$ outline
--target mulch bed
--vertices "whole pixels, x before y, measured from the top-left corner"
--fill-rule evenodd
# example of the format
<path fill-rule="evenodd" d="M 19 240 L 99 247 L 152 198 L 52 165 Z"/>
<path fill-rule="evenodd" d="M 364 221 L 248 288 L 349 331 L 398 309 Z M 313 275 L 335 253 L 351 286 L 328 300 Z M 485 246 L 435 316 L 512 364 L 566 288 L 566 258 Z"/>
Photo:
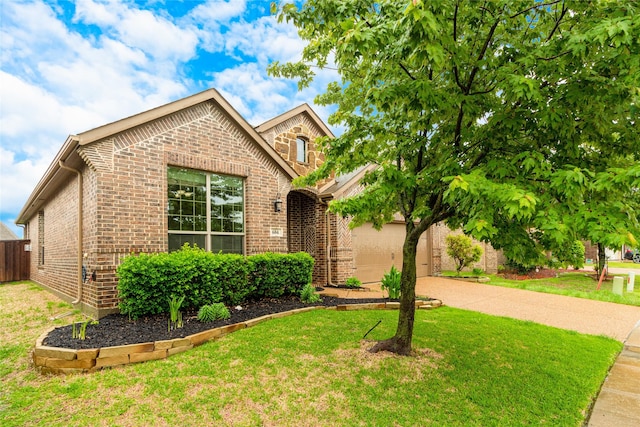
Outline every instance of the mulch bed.
<path fill-rule="evenodd" d="M 127 316 L 119 314 L 112 314 L 100 319 L 98 324 L 86 326 L 86 340 L 72 339 L 72 325 L 57 328 L 50 332 L 43 342 L 45 346 L 74 349 L 89 349 L 166 340 L 185 337 L 200 332 L 218 327 L 242 322 L 266 315 L 311 306 L 334 306 L 344 304 L 349 304 L 391 301 L 387 299 L 345 299 L 333 297 L 323 296 L 321 302 L 310 304 L 305 304 L 297 297 L 291 297 L 275 299 L 267 299 L 243 304 L 241 310 L 231 307 L 229 311 L 231 315 L 230 319 L 210 322 L 201 322 L 196 318 L 197 311 L 189 311 L 183 312 L 183 327 L 172 331 L 168 331 L 168 314 L 162 314 L 131 320 Z"/>

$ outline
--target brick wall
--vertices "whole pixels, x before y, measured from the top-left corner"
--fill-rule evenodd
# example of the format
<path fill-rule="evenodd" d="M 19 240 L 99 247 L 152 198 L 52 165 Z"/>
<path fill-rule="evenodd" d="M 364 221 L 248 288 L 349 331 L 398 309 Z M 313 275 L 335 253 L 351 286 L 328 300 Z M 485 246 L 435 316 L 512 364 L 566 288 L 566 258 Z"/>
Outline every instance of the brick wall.
<path fill-rule="evenodd" d="M 213 103 L 202 103 L 160 119 L 79 148 L 78 152 L 87 165 L 83 170 L 84 182 L 84 235 L 83 250 L 88 274 L 95 272 L 96 280 L 85 283 L 83 298 L 87 311 L 98 317 L 118 309 L 116 269 L 124 256 L 133 253 L 166 251 L 168 243 L 166 211 L 167 201 L 166 191 L 167 166 L 175 166 L 242 177 L 245 183 L 245 245 L 247 254 L 269 251 L 288 252 L 286 203 L 282 212 L 274 212 L 273 202 L 278 193 L 285 199 L 290 189 L 289 180 L 267 155 Z M 45 266 L 37 268 L 38 255 L 32 257 L 33 279 L 73 300 L 77 291 L 77 178 L 70 172 L 68 180 L 56 195 L 45 203 Z M 38 241 L 37 215 L 29 221 L 29 229 L 34 242 Z M 271 228 L 283 228 L 282 237 L 272 237 Z"/>
<path fill-rule="evenodd" d="M 77 235 L 78 205 L 78 177 L 74 174 L 69 172 L 64 183 L 41 208 L 41 214 L 37 214 L 29 221 L 28 228 L 33 240 L 31 263 L 31 279 L 46 286 L 57 293 L 67 295 L 69 302 L 77 297 L 78 287 Z M 40 244 L 44 244 L 44 262 L 42 265 L 42 248 Z M 44 221 L 39 221 L 39 217 L 43 217 Z"/>

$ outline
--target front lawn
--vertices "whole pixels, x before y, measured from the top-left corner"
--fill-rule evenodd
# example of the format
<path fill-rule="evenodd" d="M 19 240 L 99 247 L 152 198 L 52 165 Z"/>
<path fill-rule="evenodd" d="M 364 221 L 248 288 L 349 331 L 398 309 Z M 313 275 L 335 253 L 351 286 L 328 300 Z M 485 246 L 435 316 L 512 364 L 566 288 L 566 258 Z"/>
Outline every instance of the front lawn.
<path fill-rule="evenodd" d="M 636 276 L 635 283 L 634 292 L 630 293 L 626 291 L 627 275 L 621 274 L 614 275 L 624 277 L 623 296 L 612 293 L 613 280 L 611 279 L 613 275 L 609 275 L 609 280 L 603 282 L 599 290 L 597 290 L 598 281 L 595 279 L 593 274 L 588 275 L 583 272 L 572 272 L 570 273 L 561 273 L 556 277 L 537 279 L 515 280 L 507 279 L 495 274 L 489 275 L 490 281 L 484 284 L 524 289 L 532 291 L 551 293 L 569 296 L 617 303 L 638 306 L 640 306 L 640 276 Z"/>
<path fill-rule="evenodd" d="M 640 270 L 640 263 L 635 263 L 631 261 L 610 261 L 608 262 L 609 268 L 624 268 L 631 269 Z M 637 274 L 640 274 L 639 270 Z M 592 265 L 594 264 L 589 264 Z"/>
<path fill-rule="evenodd" d="M 397 311 L 336 312 L 320 310 L 265 322 L 165 360 L 134 365 L 82 375 L 62 376 L 41 376 L 28 365 L 28 352 L 37 336 L 52 323 L 49 319 L 51 309 L 62 309 L 53 296 L 28 283 L 0 285 L 0 304 L 4 309 L 5 319 L 0 327 L 0 372 L 2 383 L 0 405 L 3 426 L 98 425 L 232 425 L 237 426 L 400 425 L 467 425 L 490 426 L 537 424 L 580 426 L 622 344 L 610 338 L 584 335 L 531 323 L 445 307 L 416 313 L 415 338 L 416 357 L 405 358 L 365 352 L 370 343 L 361 342 L 363 336 L 379 319 L 383 321 L 367 338 L 382 339 L 394 333 Z"/>

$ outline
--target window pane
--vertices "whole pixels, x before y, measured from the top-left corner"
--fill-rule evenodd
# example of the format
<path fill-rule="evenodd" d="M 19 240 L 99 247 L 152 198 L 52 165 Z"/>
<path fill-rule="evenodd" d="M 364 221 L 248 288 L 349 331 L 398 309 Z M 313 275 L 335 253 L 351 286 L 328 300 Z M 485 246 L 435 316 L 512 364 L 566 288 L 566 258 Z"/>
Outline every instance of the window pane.
<path fill-rule="evenodd" d="M 225 253 L 232 253 L 243 254 L 243 236 L 231 235 L 211 235 L 211 248 L 212 252 L 216 253 L 220 252 Z"/>
<path fill-rule="evenodd" d="M 206 176 L 204 173 L 178 168 L 168 168 L 168 215 L 169 219 L 168 224 L 169 230 L 196 231 L 206 231 L 206 220 L 197 217 L 204 216 L 206 219 Z"/>
<path fill-rule="evenodd" d="M 301 138 L 297 138 L 296 142 L 297 154 L 297 161 L 300 162 L 306 162 L 307 141 Z"/>
<path fill-rule="evenodd" d="M 180 249 L 185 243 L 189 243 L 191 246 L 196 245 L 200 248 L 205 248 L 206 236 L 202 234 L 200 235 L 174 234 L 169 234 L 169 253 Z"/>
<path fill-rule="evenodd" d="M 243 223 L 244 218 L 243 213 L 244 198 L 243 189 L 243 181 L 241 178 L 217 175 L 211 175 L 211 197 L 210 195 L 212 213 L 211 220 L 211 231 L 216 232 L 220 231 L 227 232 L 241 232 L 244 230 Z"/>

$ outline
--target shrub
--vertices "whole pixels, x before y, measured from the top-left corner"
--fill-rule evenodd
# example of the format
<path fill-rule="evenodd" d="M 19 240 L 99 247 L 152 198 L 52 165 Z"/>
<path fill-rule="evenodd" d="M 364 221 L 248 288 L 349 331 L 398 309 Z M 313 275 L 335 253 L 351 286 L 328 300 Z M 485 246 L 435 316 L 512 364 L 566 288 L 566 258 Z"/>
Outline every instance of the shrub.
<path fill-rule="evenodd" d="M 120 312 L 133 318 L 166 312 L 167 308 L 166 302 L 174 295 L 184 295 L 185 299 L 182 305 L 186 308 L 193 308 L 214 302 L 222 302 L 232 305 L 244 301 L 253 289 L 248 281 L 248 264 L 244 256 L 232 254 L 213 254 L 198 248 L 185 245 L 181 250 L 169 253 L 131 255 L 125 258 L 117 270 Z"/>
<path fill-rule="evenodd" d="M 321 297 L 315 291 L 315 287 L 309 283 L 302 288 L 300 293 L 300 297 L 302 302 L 307 303 L 315 303 L 321 301 Z"/>
<path fill-rule="evenodd" d="M 382 291 L 387 290 L 390 299 L 399 299 L 401 295 L 401 272 L 396 269 L 395 266 L 392 266 L 389 272 L 385 273 L 381 281 L 381 287 Z"/>
<path fill-rule="evenodd" d="M 571 265 L 576 269 L 580 269 L 584 266 L 585 256 L 585 249 L 584 245 L 580 240 L 576 240 L 553 251 L 553 255 L 561 267 L 565 268 Z"/>
<path fill-rule="evenodd" d="M 479 276 L 483 274 L 484 272 L 484 270 L 480 268 L 473 268 L 472 273 L 474 275 Z"/>
<path fill-rule="evenodd" d="M 361 287 L 362 283 L 360 280 L 353 276 L 346 279 L 345 284 L 348 288 L 356 288 Z"/>
<path fill-rule="evenodd" d="M 249 280 L 253 287 L 252 298 L 276 298 L 286 295 L 299 295 L 304 286 L 312 282 L 312 276 L 314 260 L 310 255 L 304 252 L 300 252 L 293 254 L 267 253 L 254 255 L 249 258 L 250 271 Z"/>
<path fill-rule="evenodd" d="M 455 235 L 450 234 L 445 237 L 446 247 L 446 253 L 453 258 L 456 265 L 456 271 L 459 273 L 464 268 L 480 260 L 483 252 L 481 246 L 473 244 L 471 238 L 463 234 Z"/>
<path fill-rule="evenodd" d="M 202 322 L 208 322 L 221 319 L 227 319 L 231 317 L 230 313 L 228 309 L 224 304 L 220 303 L 215 303 L 213 304 L 205 305 L 200 308 L 197 315 L 198 320 Z"/>
<path fill-rule="evenodd" d="M 194 308 L 213 303 L 221 302 L 227 305 L 237 305 L 251 298 L 278 297 L 285 295 L 299 295 L 302 288 L 311 281 L 314 261 L 308 253 L 286 254 L 263 254 L 247 257 L 235 254 L 213 254 L 198 248 L 186 245 L 178 251 L 166 253 L 131 255 L 125 258 L 117 270 L 120 312 L 134 318 L 167 312 L 167 301 L 174 295 L 184 295 L 183 308 Z"/>

